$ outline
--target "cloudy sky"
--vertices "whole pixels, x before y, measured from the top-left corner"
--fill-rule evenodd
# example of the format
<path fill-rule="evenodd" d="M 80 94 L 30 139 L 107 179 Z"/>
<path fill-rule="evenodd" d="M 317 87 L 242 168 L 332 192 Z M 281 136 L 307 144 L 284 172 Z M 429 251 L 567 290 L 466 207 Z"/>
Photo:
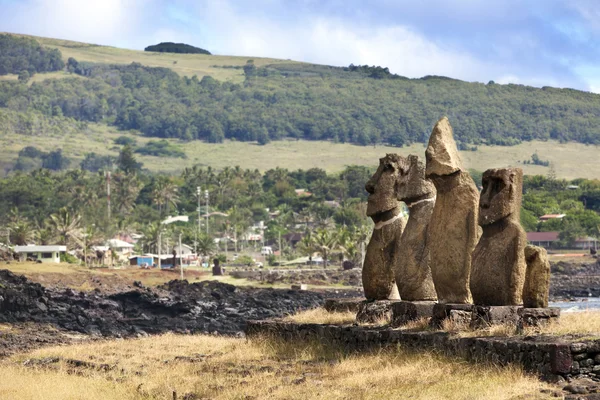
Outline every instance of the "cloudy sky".
<path fill-rule="evenodd" d="M 343 66 L 351 63 L 387 66 L 393 72 L 406 76 L 443 75 L 470 81 L 527 84 L 537 86 L 571 87 L 600 93 L 600 0 L 288 0 L 18 0 L 0 0 L 0 31 L 46 36 L 137 49 L 162 41 L 184 42 L 208 49 L 215 54 L 272 57 Z"/>

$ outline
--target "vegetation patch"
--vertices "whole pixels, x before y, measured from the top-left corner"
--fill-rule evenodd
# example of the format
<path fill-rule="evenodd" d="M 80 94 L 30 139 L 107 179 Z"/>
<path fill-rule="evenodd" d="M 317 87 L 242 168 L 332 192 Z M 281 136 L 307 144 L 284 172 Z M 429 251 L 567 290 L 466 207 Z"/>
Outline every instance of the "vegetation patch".
<path fill-rule="evenodd" d="M 147 155 L 159 157 L 165 157 L 186 158 L 186 155 L 181 149 L 165 140 L 159 141 L 150 141 L 143 146 L 135 149 L 135 152 L 143 155 Z"/>
<path fill-rule="evenodd" d="M 211 53 L 207 50 L 186 44 L 182 43 L 162 42 L 156 45 L 152 45 L 145 48 L 144 51 L 149 52 L 163 52 L 170 53 L 193 54 L 200 54 L 211 55 Z"/>

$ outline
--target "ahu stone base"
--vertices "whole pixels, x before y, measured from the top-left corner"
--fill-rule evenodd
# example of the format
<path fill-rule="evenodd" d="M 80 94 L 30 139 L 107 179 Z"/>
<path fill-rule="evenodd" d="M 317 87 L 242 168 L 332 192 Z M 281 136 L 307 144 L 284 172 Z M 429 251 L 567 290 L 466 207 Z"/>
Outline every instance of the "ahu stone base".
<path fill-rule="evenodd" d="M 532 327 L 540 327 L 545 325 L 552 321 L 556 321 L 560 318 L 560 314 L 561 310 L 557 307 L 548 307 L 544 308 L 520 308 L 517 312 L 519 319 L 519 323 L 518 321 L 519 328 Z"/>
<path fill-rule="evenodd" d="M 433 314 L 433 309 L 436 303 L 433 301 L 399 301 L 392 304 L 392 317 L 391 326 L 398 327 L 406 324 L 409 322 L 424 319 L 430 319 Z"/>
<path fill-rule="evenodd" d="M 371 301 L 363 300 L 359 305 L 356 320 L 359 323 L 364 323 L 389 324 L 392 319 L 392 306 L 399 301 L 397 300 L 381 300 Z"/>
<path fill-rule="evenodd" d="M 515 306 L 474 306 L 471 317 L 471 327 L 476 329 L 479 328 L 485 328 L 494 325 L 500 325 L 507 324 L 516 326 L 519 320 L 518 310 L 523 307 Z"/>
<path fill-rule="evenodd" d="M 350 312 L 357 313 L 359 309 L 359 305 L 365 300 L 362 298 L 339 298 L 335 299 L 329 299 L 325 300 L 324 307 L 326 311 L 331 312 Z"/>
<path fill-rule="evenodd" d="M 469 326 L 472 317 L 473 305 L 471 304 L 464 304 L 436 303 L 433 308 L 432 316 L 430 320 L 430 326 L 437 329 L 441 328 L 446 321 L 455 325 L 460 325 Z"/>

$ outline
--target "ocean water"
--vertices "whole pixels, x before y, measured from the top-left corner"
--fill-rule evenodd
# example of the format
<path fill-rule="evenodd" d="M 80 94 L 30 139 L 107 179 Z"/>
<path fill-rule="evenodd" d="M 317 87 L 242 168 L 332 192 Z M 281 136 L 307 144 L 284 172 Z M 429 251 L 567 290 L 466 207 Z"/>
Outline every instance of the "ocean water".
<path fill-rule="evenodd" d="M 590 297 L 588 298 L 577 298 L 573 301 L 550 302 L 549 305 L 551 307 L 561 307 L 562 312 L 566 312 L 591 311 L 600 311 L 600 298 L 596 297 Z"/>

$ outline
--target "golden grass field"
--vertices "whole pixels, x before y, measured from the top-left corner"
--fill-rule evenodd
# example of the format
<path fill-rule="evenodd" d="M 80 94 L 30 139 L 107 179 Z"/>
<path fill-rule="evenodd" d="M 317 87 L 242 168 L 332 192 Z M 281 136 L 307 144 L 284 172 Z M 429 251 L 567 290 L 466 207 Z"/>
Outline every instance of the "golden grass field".
<path fill-rule="evenodd" d="M 233 69 L 219 68 L 214 66 L 244 66 L 248 60 L 254 60 L 254 64 L 259 67 L 271 64 L 299 64 L 299 62 L 289 60 L 244 56 L 185 54 L 146 52 L 139 50 L 132 50 L 65 40 L 24 35 L 17 35 L 32 37 L 45 47 L 56 48 L 60 50 L 65 60 L 72 57 L 79 61 L 98 62 L 96 63 L 128 64 L 134 62 L 153 67 L 163 67 L 171 69 L 180 75 L 191 77 L 196 74 L 200 79 L 207 74 L 218 80 L 240 83 L 244 80 L 243 71 L 239 69 Z M 15 76 L 6 79 L 17 79 Z"/>
<path fill-rule="evenodd" d="M 115 340 L 40 349 L 0 361 L 0 398 L 17 400 L 34 399 L 119 399 L 338 399 L 512 399 L 516 398 L 549 399 L 551 394 L 540 391 L 557 389 L 514 367 L 500 368 L 488 365 L 473 365 L 429 352 L 413 353 L 400 348 L 364 354 L 351 354 L 318 343 L 284 342 L 267 338 L 249 340 L 219 337 L 166 334 L 162 336 L 127 340 Z M 27 360 L 41 360 L 58 357 L 59 361 L 36 366 L 25 366 Z M 88 363 L 77 368 L 71 360 L 78 360 Z"/>
<path fill-rule="evenodd" d="M 385 146 L 360 146 L 322 141 L 275 141 L 263 146 L 253 143 L 229 141 L 219 144 L 213 144 L 196 141 L 184 143 L 175 139 L 167 139 L 172 143 L 179 146 L 187 155 L 186 159 L 136 155 L 138 160 L 143 162 L 145 167 L 154 172 L 178 174 L 186 167 L 195 165 L 210 166 L 218 170 L 228 166 L 236 166 L 263 171 L 277 167 L 293 170 L 317 167 L 332 173 L 339 172 L 349 165 L 362 165 L 374 167 L 378 164 L 378 159 L 387 153 L 414 154 L 424 157 L 425 148 L 422 143 L 400 148 Z M 526 175 L 548 175 L 549 167 L 522 164 L 522 160 L 529 159 L 535 151 L 542 159 L 549 160 L 554 166 L 558 178 L 570 179 L 579 178 L 600 179 L 598 164 L 599 147 L 577 143 L 566 143 L 534 141 L 510 147 L 482 146 L 475 152 L 460 152 L 466 167 L 481 171 L 496 167 L 516 166 L 524 169 Z M 6 163 L 15 162 L 18 151 L 27 146 L 43 147 L 45 151 L 61 148 L 66 156 L 73 159 L 74 166 L 78 164 L 88 152 L 117 156 L 119 147 L 113 144 L 113 140 L 121 135 L 134 136 L 139 146 L 156 139 L 133 135 L 107 126 L 90 124 L 87 131 L 62 136 L 46 137 L 6 134 L 0 135 L 0 160 Z"/>

